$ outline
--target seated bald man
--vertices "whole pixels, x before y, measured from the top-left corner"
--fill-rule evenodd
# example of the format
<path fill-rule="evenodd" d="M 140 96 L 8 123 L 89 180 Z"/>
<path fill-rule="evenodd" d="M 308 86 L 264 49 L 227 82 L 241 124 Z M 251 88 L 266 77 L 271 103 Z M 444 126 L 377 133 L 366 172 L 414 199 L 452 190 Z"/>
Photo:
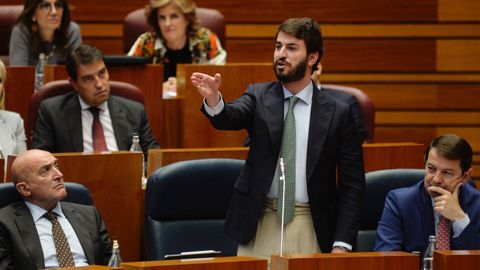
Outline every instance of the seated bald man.
<path fill-rule="evenodd" d="M 92 206 L 61 202 L 67 195 L 62 174 L 59 169 L 57 160 L 51 153 L 41 150 L 30 150 L 19 155 L 12 164 L 12 179 L 17 190 L 25 201 L 15 203 L 0 209 L 0 269 L 38 269 L 77 266 L 84 266 L 94 264 L 107 264 L 111 253 L 111 244 L 106 227 L 97 210 Z"/>

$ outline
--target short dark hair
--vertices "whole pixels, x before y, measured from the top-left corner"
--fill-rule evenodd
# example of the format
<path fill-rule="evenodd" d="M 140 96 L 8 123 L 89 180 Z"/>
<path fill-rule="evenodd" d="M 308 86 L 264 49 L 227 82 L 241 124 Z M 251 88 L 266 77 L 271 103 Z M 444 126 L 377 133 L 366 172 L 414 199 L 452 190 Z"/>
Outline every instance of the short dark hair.
<path fill-rule="evenodd" d="M 66 68 L 69 76 L 72 80 L 77 81 L 78 71 L 78 66 L 83 64 L 90 64 L 95 62 L 99 60 L 103 60 L 103 53 L 97 48 L 92 45 L 86 44 L 82 44 L 74 50 L 68 54 L 66 61 Z"/>
<path fill-rule="evenodd" d="M 280 25 L 276 34 L 276 37 L 278 37 L 279 32 L 283 32 L 289 35 L 291 35 L 298 39 L 301 39 L 305 42 L 307 50 L 307 54 L 318 52 L 319 56 L 313 67 L 312 72 L 317 69 L 318 64 L 323 56 L 324 50 L 323 44 L 323 40 L 319 24 L 314 20 L 310 18 L 292 18 L 286 20 Z"/>
<path fill-rule="evenodd" d="M 427 146 L 425 154 L 425 161 L 427 161 L 429 153 L 432 148 L 436 149 L 438 154 L 443 157 L 449 160 L 459 160 L 462 171 L 462 174 L 471 168 L 473 151 L 470 145 L 466 140 L 459 136 L 454 134 L 447 134 L 436 138 Z"/>

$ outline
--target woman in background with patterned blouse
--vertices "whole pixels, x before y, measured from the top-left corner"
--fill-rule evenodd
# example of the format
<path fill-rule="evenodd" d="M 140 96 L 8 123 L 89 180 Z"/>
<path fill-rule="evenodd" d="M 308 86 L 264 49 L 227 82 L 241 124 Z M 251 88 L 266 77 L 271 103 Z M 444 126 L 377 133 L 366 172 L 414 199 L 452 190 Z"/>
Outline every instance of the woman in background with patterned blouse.
<path fill-rule="evenodd" d="M 176 65 L 179 63 L 212 64 L 218 65 L 225 64 L 226 60 L 226 52 L 222 47 L 218 37 L 212 32 L 206 28 L 200 27 L 195 12 L 195 3 L 191 0 L 150 0 L 146 8 L 146 15 L 149 23 L 153 28 L 155 32 L 147 32 L 142 34 L 136 41 L 128 53 L 131 56 L 142 56 L 151 59 L 151 64 L 164 64 L 164 80 L 171 84 L 176 84 L 175 80 L 176 74 Z"/>

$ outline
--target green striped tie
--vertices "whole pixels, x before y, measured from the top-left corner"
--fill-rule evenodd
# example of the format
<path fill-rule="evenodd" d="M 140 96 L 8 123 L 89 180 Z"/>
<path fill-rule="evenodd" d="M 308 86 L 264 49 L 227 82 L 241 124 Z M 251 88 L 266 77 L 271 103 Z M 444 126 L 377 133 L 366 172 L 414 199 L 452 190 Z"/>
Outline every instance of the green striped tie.
<path fill-rule="evenodd" d="M 289 108 L 284 123 L 281 152 L 285 165 L 285 180 L 280 182 L 279 186 L 278 207 L 277 215 L 281 220 L 282 206 L 283 184 L 285 181 L 285 215 L 284 224 L 287 224 L 293 218 L 295 202 L 295 176 L 296 172 L 295 165 L 296 141 L 295 122 L 294 107 L 300 98 L 292 96 L 289 99 Z"/>

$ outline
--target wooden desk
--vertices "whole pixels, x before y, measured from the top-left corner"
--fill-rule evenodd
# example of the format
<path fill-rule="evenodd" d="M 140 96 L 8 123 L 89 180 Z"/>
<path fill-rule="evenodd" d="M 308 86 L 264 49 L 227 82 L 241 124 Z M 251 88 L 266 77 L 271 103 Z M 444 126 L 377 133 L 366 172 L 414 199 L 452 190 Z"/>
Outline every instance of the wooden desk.
<path fill-rule="evenodd" d="M 475 270 L 479 269 L 480 265 L 480 250 L 454 250 L 450 251 L 434 251 L 434 256 L 433 265 L 435 270 L 450 270 L 454 269 L 463 270 Z"/>
<path fill-rule="evenodd" d="M 195 259 L 173 260 L 139 262 L 121 263 L 124 270 L 155 270 L 159 269 L 164 270 L 191 270 L 195 269 L 208 270 L 267 270 L 267 260 L 251 257 L 215 257 L 217 258 Z"/>
<path fill-rule="evenodd" d="M 121 251 L 121 255 L 124 261 L 136 261 L 142 259 L 143 220 L 144 198 L 144 193 L 141 187 L 142 163 L 142 157 L 140 153 L 122 152 L 116 152 L 112 153 L 64 153 L 54 154 L 59 161 L 60 169 L 66 181 L 76 182 L 85 185 L 91 192 L 94 200 L 94 204 L 100 212 L 107 226 L 111 238 L 119 240 Z"/>
<path fill-rule="evenodd" d="M 212 75 L 219 72 L 222 76 L 221 93 L 226 102 L 231 101 L 239 97 L 247 88 L 248 84 L 253 83 L 275 80 L 275 76 L 272 68 L 272 63 L 253 63 L 251 64 L 229 64 L 222 66 L 201 65 L 181 64 L 177 65 L 177 87 L 178 97 L 181 101 L 180 117 L 179 122 L 179 130 L 174 130 L 173 127 L 168 127 L 170 132 L 176 132 L 180 139 L 180 144 L 172 147 L 185 148 L 210 147 L 242 147 L 246 136 L 246 131 L 220 131 L 214 129 L 206 118 L 200 111 L 203 99 L 191 82 L 190 77 L 193 72 L 200 72 Z"/>
<path fill-rule="evenodd" d="M 166 149 L 150 149 L 148 153 L 147 175 L 148 177 L 157 169 L 163 166 L 177 162 L 181 161 L 190 160 L 212 158 L 225 158 L 238 159 L 245 160 L 248 152 L 248 148 L 244 147 L 227 147 L 225 148 L 188 148 Z"/>
<path fill-rule="evenodd" d="M 58 268 L 49 268 L 49 270 L 106 270 L 115 269 L 115 270 L 124 269 L 120 267 L 116 267 L 114 268 L 105 266 L 95 265 L 89 265 L 91 266 L 76 267 Z"/>
<path fill-rule="evenodd" d="M 423 154 L 424 145 L 415 143 L 385 143 L 377 144 L 363 144 L 363 150 L 365 169 L 366 172 L 383 169 L 400 168 L 424 168 Z M 221 148 L 189 148 L 167 149 L 151 149 L 148 154 L 147 176 L 149 176 L 157 169 L 163 166 L 180 161 L 210 158 L 229 158 L 246 160 L 248 152 L 248 147 L 223 147 Z"/>
<path fill-rule="evenodd" d="M 28 135 L 29 135 L 30 125 L 28 121 L 28 111 L 30 99 L 34 92 L 34 67 L 23 67 L 17 66 L 15 67 L 7 66 L 7 80 L 5 86 L 5 109 L 16 112 L 20 114 L 24 121 L 25 131 L 26 136 L 28 143 L 30 139 Z"/>
<path fill-rule="evenodd" d="M 271 260 L 271 270 L 351 270 L 407 270 L 418 269 L 420 257 L 411 253 L 397 252 L 354 252 L 339 254 L 324 253 L 305 255 L 287 255 L 283 257 L 272 255 Z"/>

